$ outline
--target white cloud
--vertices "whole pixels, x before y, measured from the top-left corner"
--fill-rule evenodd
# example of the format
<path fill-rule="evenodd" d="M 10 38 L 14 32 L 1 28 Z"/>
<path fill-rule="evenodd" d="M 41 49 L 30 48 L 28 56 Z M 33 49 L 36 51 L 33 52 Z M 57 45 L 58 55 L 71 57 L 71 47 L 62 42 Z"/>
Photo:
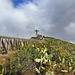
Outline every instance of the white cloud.
<path fill-rule="evenodd" d="M 67 35 L 69 35 L 73 37 L 75 36 L 75 23 L 71 23 L 69 26 L 65 27 L 65 28 Z"/>

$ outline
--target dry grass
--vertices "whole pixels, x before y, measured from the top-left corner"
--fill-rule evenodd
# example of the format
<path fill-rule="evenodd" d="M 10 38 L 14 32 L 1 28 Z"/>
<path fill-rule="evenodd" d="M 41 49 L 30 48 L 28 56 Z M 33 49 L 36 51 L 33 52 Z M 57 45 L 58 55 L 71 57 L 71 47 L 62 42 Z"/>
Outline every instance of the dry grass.
<path fill-rule="evenodd" d="M 9 58 L 13 56 L 12 55 L 16 52 L 12 51 L 9 51 L 8 54 L 2 54 L 4 55 L 0 54 L 0 65 L 1 65 L 5 67 L 7 67 L 9 64 Z"/>
<path fill-rule="evenodd" d="M 26 70 L 26 71 L 21 74 L 23 75 L 35 75 L 35 73 L 29 70 Z"/>

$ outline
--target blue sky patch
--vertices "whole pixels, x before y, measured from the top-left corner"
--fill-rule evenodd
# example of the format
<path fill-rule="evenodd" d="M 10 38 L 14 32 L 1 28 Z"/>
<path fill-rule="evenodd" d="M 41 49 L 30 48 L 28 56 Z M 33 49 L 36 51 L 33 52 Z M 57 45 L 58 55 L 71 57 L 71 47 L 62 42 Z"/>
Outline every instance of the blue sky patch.
<path fill-rule="evenodd" d="M 14 5 L 14 7 L 18 6 L 20 4 L 24 3 L 28 4 L 29 2 L 33 2 L 33 0 L 12 0 L 12 1 Z"/>

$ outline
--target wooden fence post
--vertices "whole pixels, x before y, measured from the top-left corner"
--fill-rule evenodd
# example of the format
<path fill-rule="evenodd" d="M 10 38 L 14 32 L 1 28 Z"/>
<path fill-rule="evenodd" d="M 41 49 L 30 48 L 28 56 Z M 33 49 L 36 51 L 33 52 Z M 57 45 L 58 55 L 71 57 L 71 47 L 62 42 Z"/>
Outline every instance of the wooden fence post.
<path fill-rule="evenodd" d="M 5 39 L 5 45 L 8 52 L 8 42 L 6 38 Z"/>
<path fill-rule="evenodd" d="M 0 39 L 0 51 L 1 49 L 1 37 Z"/>
<path fill-rule="evenodd" d="M 10 39 L 8 39 L 8 52 L 10 49 Z"/>
<path fill-rule="evenodd" d="M 7 54 L 7 50 L 4 42 L 2 38 L 2 45 L 6 52 Z"/>
<path fill-rule="evenodd" d="M 15 51 L 15 49 L 16 43 L 14 38 L 13 44 L 14 48 Z"/>
<path fill-rule="evenodd" d="M 12 39 L 10 39 L 10 43 L 12 50 L 14 50 L 13 43 L 12 44 Z"/>

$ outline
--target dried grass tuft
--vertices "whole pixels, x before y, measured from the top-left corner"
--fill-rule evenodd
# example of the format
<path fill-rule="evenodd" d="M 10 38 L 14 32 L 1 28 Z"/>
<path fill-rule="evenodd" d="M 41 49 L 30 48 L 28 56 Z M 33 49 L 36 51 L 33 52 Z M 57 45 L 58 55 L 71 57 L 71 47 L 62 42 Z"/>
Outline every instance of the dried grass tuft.
<path fill-rule="evenodd" d="M 6 54 L 0 55 L 0 65 L 5 66 L 3 67 L 8 67 L 9 63 L 10 65 L 9 58 L 11 58 L 12 57 L 15 52 L 16 51 L 9 51 L 8 54 Z"/>

